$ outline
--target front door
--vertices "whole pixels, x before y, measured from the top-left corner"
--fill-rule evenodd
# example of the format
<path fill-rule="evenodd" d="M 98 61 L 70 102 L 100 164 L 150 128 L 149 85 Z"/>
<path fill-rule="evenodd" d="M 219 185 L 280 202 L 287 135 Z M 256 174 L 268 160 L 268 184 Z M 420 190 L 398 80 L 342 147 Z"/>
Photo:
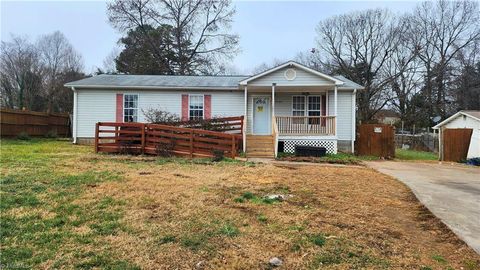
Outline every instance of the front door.
<path fill-rule="evenodd" d="M 271 126 L 270 103 L 270 97 L 253 97 L 253 133 L 256 135 L 271 135 Z"/>

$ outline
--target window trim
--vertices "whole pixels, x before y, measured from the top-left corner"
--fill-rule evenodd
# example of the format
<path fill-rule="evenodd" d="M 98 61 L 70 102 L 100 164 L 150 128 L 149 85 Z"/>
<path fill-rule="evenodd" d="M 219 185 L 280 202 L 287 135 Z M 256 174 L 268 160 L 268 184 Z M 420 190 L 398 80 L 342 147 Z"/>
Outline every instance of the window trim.
<path fill-rule="evenodd" d="M 122 119 L 125 124 L 125 108 L 126 110 L 125 103 L 125 99 L 127 95 L 132 96 L 137 96 L 137 108 L 133 108 L 137 111 L 137 121 L 133 121 L 133 123 L 136 122 L 138 122 L 139 118 L 139 107 L 140 95 L 137 93 L 123 93 L 122 115 Z M 128 108 L 128 109 L 132 109 L 132 108 Z"/>
<path fill-rule="evenodd" d="M 309 113 L 311 112 L 309 111 L 316 112 L 320 112 L 320 116 L 322 116 L 322 99 L 323 95 L 308 95 L 306 104 L 307 116 L 310 117 Z M 320 98 L 319 103 L 319 110 L 310 110 L 309 106 L 307 106 L 311 104 L 310 103 L 308 99 L 311 97 L 318 97 Z"/>
<path fill-rule="evenodd" d="M 190 104 L 191 96 L 201 96 L 202 98 L 202 120 L 206 119 L 205 118 L 205 94 L 188 94 L 188 105 L 187 103 L 188 109 L 188 121 L 191 121 L 190 114 L 191 109 L 190 108 Z"/>
<path fill-rule="evenodd" d="M 303 115 L 304 113 L 303 117 L 305 117 L 307 112 L 307 96 L 305 95 L 292 95 L 291 110 L 291 115 L 294 116 L 294 111 L 301 111 L 299 110 L 294 110 L 294 98 L 297 97 L 303 97 L 304 99 L 304 106 Z"/>

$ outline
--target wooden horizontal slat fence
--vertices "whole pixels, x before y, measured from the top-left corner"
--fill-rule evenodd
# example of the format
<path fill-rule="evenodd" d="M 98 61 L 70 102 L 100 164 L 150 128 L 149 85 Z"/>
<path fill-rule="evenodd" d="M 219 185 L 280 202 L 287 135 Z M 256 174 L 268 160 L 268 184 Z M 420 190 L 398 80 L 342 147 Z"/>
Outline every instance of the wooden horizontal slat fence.
<path fill-rule="evenodd" d="M 233 134 L 241 134 L 243 131 L 243 122 L 244 116 L 239 116 L 235 117 L 231 117 L 215 118 L 207 120 L 193 121 L 180 122 L 174 125 L 189 128 L 201 129 L 214 131 L 218 131 Z"/>
<path fill-rule="evenodd" d="M 238 134 L 230 134 L 222 132 L 180 127 L 167 125 L 138 123 L 106 123 L 102 122 L 96 124 L 95 141 L 95 151 L 100 152 L 162 155 L 169 154 L 192 157 L 213 157 L 215 150 L 222 151 L 225 155 L 233 158 L 237 156 L 240 145 L 238 143 L 241 138 Z"/>
<path fill-rule="evenodd" d="M 21 110 L 7 109 L 0 109 L 1 137 L 13 137 L 18 135 L 21 133 L 25 133 L 31 136 L 44 136 L 50 133 L 53 133 L 61 137 L 66 137 L 70 135 L 70 120 L 68 114 L 52 113 L 38 112 Z"/>

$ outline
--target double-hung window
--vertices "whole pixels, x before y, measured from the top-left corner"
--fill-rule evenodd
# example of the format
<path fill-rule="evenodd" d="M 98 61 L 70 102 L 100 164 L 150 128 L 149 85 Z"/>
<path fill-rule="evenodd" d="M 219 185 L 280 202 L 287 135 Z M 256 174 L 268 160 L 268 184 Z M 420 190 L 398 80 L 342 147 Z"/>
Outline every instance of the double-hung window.
<path fill-rule="evenodd" d="M 305 116 L 305 96 L 293 96 L 292 103 L 292 115 L 295 116 Z"/>
<path fill-rule="evenodd" d="M 189 95 L 189 119 L 191 120 L 204 119 L 204 96 L 202 95 Z"/>
<path fill-rule="evenodd" d="M 319 118 L 315 118 L 318 116 L 321 116 L 321 96 L 308 96 L 308 108 L 309 124 L 318 124 L 320 123 Z"/>
<path fill-rule="evenodd" d="M 124 122 L 137 122 L 138 120 L 138 94 L 124 94 L 124 112 L 123 110 L 124 118 Z"/>
<path fill-rule="evenodd" d="M 305 96 L 293 96 L 292 99 L 292 116 L 305 116 L 306 107 L 305 104 Z M 303 123 L 304 119 L 302 118 L 298 118 L 300 119 L 293 119 L 293 123 L 298 124 Z"/>

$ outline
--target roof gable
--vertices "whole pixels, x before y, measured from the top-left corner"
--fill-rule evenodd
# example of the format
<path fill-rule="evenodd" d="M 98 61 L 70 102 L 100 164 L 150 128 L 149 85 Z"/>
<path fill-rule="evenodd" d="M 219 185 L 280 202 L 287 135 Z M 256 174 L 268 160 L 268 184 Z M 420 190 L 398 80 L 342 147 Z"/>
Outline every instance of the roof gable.
<path fill-rule="evenodd" d="M 446 124 L 450 122 L 459 116 L 462 115 L 469 117 L 475 120 L 480 121 L 480 111 L 466 111 L 462 110 L 454 114 L 443 121 L 434 126 L 433 129 L 437 129 Z"/>
<path fill-rule="evenodd" d="M 245 85 L 249 84 L 265 86 L 275 83 L 279 85 L 337 85 L 339 86 L 344 84 L 344 82 L 336 78 L 322 73 L 305 66 L 293 61 L 290 61 L 273 68 L 252 76 L 241 81 L 239 85 Z M 295 76 L 287 79 L 286 71 L 293 68 Z"/>

